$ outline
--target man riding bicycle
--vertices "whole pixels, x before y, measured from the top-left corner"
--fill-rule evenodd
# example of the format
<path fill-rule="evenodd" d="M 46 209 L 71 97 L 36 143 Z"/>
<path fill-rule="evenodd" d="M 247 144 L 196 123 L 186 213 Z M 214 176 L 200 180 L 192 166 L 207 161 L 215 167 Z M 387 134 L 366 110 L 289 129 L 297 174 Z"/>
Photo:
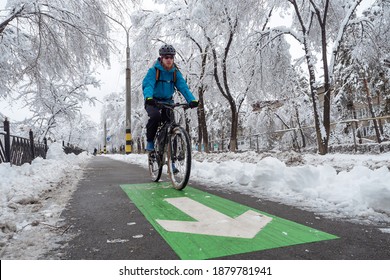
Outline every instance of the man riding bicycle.
<path fill-rule="evenodd" d="M 149 69 L 143 81 L 142 87 L 145 100 L 145 109 L 148 113 L 149 119 L 146 126 L 147 151 L 154 151 L 154 141 L 153 141 L 157 131 L 159 123 L 169 116 L 163 108 L 160 114 L 160 110 L 156 105 L 156 101 L 172 103 L 175 86 L 180 92 L 189 104 L 190 109 L 198 106 L 198 102 L 190 90 L 185 80 L 175 64 L 174 59 L 176 52 L 173 46 L 165 44 L 159 50 L 159 54 L 160 56 L 155 63 L 154 66 Z"/>

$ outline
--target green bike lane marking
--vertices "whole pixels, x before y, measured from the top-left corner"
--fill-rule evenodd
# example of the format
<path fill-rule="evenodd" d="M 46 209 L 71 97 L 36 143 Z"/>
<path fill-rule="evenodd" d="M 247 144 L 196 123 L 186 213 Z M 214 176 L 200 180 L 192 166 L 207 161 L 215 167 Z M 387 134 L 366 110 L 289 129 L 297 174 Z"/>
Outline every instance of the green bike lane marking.
<path fill-rule="evenodd" d="M 136 206 L 181 259 L 207 259 L 300 244 L 334 239 L 338 237 L 252 208 L 199 190 L 188 186 L 182 191 L 175 190 L 168 183 L 149 183 L 145 184 L 132 184 L 120 185 Z"/>

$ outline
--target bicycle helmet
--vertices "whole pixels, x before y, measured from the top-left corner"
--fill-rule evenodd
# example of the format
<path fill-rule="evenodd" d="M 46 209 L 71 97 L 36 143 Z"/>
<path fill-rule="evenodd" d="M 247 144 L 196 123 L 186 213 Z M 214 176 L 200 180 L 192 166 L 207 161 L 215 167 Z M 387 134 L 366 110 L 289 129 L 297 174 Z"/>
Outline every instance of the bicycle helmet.
<path fill-rule="evenodd" d="M 170 45 L 166 44 L 162 46 L 159 50 L 159 54 L 160 56 L 167 55 L 175 55 L 176 53 L 176 51 L 172 45 Z"/>

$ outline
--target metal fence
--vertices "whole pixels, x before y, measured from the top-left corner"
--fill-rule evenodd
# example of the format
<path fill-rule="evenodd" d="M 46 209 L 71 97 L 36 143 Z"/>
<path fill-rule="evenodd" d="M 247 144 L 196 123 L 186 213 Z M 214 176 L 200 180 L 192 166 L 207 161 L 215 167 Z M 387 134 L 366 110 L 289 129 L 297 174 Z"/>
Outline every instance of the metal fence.
<path fill-rule="evenodd" d="M 29 131 L 29 138 L 25 138 L 16 136 L 10 134 L 10 123 L 6 118 L 3 124 L 3 131 L 0 131 L 0 163 L 9 162 L 13 165 L 17 165 L 19 166 L 25 163 L 31 163 L 33 159 L 37 157 L 41 157 L 45 159 L 48 148 L 46 138 L 43 139 L 43 143 L 39 143 L 34 142 L 34 138 L 32 130 Z"/>
<path fill-rule="evenodd" d="M 382 133 L 382 142 L 378 143 L 372 129 L 373 125 L 369 122 L 376 120 L 387 121 L 381 124 L 390 127 L 390 116 L 380 116 L 382 117 L 343 120 L 331 123 L 331 131 L 334 132 L 339 124 L 339 129 L 344 128 L 343 137 L 342 141 L 334 141 L 329 144 L 329 153 L 343 152 L 347 153 L 351 152 L 358 153 L 381 153 L 390 151 L 389 133 Z M 317 152 L 317 145 L 314 126 L 305 126 L 303 127 L 291 128 L 237 137 L 237 145 L 236 152 L 251 151 L 262 152 L 274 149 L 283 151 L 294 150 L 298 152 L 306 151 L 313 152 Z M 230 138 L 211 138 L 209 141 L 209 150 L 212 152 L 225 152 L 229 150 Z M 199 148 L 197 144 L 194 144 L 193 149 L 198 150 Z M 204 151 L 203 145 L 200 150 Z"/>

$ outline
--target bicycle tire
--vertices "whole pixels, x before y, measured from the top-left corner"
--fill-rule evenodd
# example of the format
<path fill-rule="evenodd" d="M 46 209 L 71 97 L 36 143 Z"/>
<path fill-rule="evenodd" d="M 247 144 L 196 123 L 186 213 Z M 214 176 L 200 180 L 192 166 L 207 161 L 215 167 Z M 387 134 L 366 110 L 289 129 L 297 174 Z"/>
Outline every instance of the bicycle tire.
<path fill-rule="evenodd" d="M 188 133 L 181 127 L 179 126 L 174 128 L 171 132 L 169 136 L 168 151 L 168 173 L 174 188 L 180 190 L 185 188 L 189 180 L 191 169 L 191 162 L 192 158 L 191 153 L 191 148 Z M 175 169 L 173 168 L 173 164 L 175 165 Z"/>
<path fill-rule="evenodd" d="M 161 177 L 163 167 L 162 164 L 160 166 L 157 157 L 158 156 L 156 152 L 155 151 L 148 153 L 148 160 L 149 172 L 153 182 L 158 182 Z"/>

